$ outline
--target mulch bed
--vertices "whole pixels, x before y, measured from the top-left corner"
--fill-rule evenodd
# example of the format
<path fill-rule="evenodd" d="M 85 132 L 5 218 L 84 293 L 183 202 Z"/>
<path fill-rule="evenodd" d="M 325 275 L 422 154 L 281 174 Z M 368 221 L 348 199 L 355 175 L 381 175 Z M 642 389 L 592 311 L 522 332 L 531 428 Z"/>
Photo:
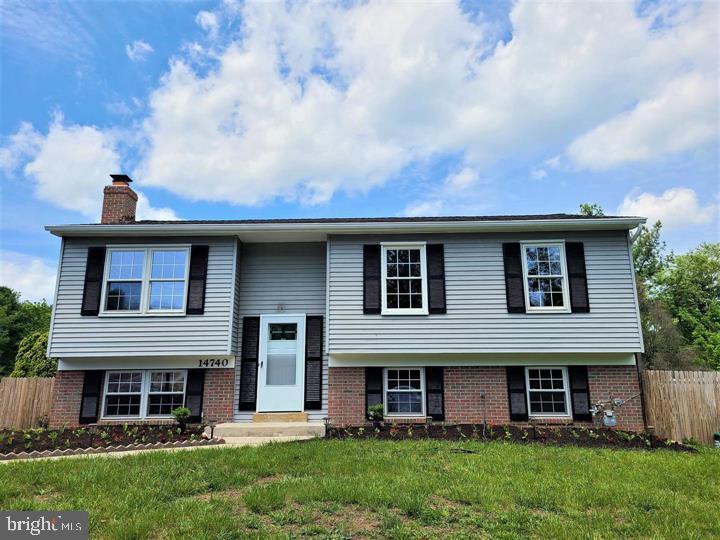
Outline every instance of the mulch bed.
<path fill-rule="evenodd" d="M 417 439 L 503 441 L 522 443 L 535 443 L 555 445 L 568 445 L 597 448 L 654 449 L 665 449 L 684 452 L 692 452 L 697 451 L 690 446 L 677 442 L 659 438 L 651 434 L 629 432 L 601 427 L 539 426 L 532 426 L 465 424 L 448 425 L 444 424 L 398 425 L 389 424 L 373 425 L 369 424 L 364 426 L 327 426 L 326 438 L 343 439 L 369 439 L 402 440 Z"/>
<path fill-rule="evenodd" d="M 45 451 L 116 447 L 120 446 L 153 444 L 158 443 L 170 443 L 201 440 L 204 426 L 198 425 L 188 426 L 183 433 L 177 426 L 167 425 L 162 426 L 144 425 L 114 425 L 112 426 L 96 426 L 85 428 L 50 430 L 43 429 L 23 430 L 0 430 L 0 455 L 34 451 L 41 452 Z"/>

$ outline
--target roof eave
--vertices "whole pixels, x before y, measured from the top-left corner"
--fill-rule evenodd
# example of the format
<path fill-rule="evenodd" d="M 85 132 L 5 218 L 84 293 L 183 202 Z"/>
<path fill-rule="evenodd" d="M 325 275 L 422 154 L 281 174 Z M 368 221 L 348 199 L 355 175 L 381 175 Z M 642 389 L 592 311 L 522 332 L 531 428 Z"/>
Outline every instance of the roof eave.
<path fill-rule="evenodd" d="M 59 237 L 126 236 L 222 236 L 259 233 L 283 233 L 348 234 L 407 233 L 502 232 L 525 231 L 630 230 L 646 222 L 646 218 L 632 217 L 591 219 L 505 220 L 491 221 L 427 221 L 399 222 L 295 223 L 204 224 L 200 223 L 152 224 L 135 224 L 103 225 L 99 224 L 79 225 L 53 225 L 44 227 L 47 231 Z"/>

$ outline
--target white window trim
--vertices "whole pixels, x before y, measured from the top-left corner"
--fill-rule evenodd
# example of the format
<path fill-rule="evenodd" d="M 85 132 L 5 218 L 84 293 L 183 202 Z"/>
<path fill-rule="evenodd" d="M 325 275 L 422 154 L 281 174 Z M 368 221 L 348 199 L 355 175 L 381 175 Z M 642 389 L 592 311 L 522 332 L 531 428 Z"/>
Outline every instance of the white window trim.
<path fill-rule="evenodd" d="M 150 374 L 154 372 L 183 372 L 185 377 L 185 381 L 183 393 L 183 403 L 185 403 L 188 383 L 188 369 L 156 368 L 158 369 L 136 369 L 114 370 L 106 371 L 104 379 L 102 395 L 102 405 L 100 418 L 104 420 L 134 420 L 157 419 L 165 419 L 172 418 L 172 415 L 151 415 L 147 413 L 147 409 L 149 402 Z M 106 415 L 106 397 L 110 374 L 117 373 L 129 373 L 131 372 L 141 372 L 142 376 L 141 387 L 140 414 L 133 416 L 110 416 Z M 112 395 L 133 395 L 137 393 L 114 393 Z M 163 393 L 167 394 L 176 392 L 153 392 L 153 394 L 158 394 Z"/>
<path fill-rule="evenodd" d="M 101 418 L 104 419 L 114 420 L 133 419 L 142 419 L 146 401 L 145 397 L 146 371 L 142 370 L 112 370 L 105 373 L 102 396 L 102 411 Z M 139 409 L 140 413 L 137 415 L 126 416 L 106 415 L 106 398 L 108 394 L 108 390 L 109 378 L 111 374 L 120 373 L 133 373 L 138 372 L 142 373 L 140 396 L 140 405 Z M 134 392 L 132 393 L 114 393 L 111 395 L 134 395 L 138 394 Z"/>
<path fill-rule="evenodd" d="M 383 368 L 383 394 L 384 416 L 389 417 L 400 417 L 404 418 L 415 417 L 426 417 L 426 392 L 425 369 L 420 367 L 392 367 L 388 368 Z M 390 390 L 388 388 L 388 370 L 420 370 L 420 376 L 421 386 L 420 391 L 421 393 L 422 413 L 389 413 L 387 409 L 388 400 L 387 399 L 387 394 Z M 392 392 L 416 392 L 419 390 L 399 390 L 393 389 Z"/>
<path fill-rule="evenodd" d="M 167 244 L 163 245 L 107 245 L 102 287 L 100 316 L 107 317 L 152 316 L 185 316 L 187 307 L 187 293 L 189 285 L 189 274 L 191 250 L 191 245 L 182 245 Z M 185 284 L 182 309 L 176 310 L 149 310 L 150 292 L 150 281 L 179 281 L 168 279 L 150 279 L 153 251 L 171 250 L 178 251 L 182 250 L 186 252 L 186 261 L 184 279 Z M 141 279 L 119 279 L 114 281 L 141 282 L 140 310 L 107 310 L 107 286 L 109 281 L 110 263 L 112 253 L 122 251 L 144 251 L 143 275 Z"/>
<path fill-rule="evenodd" d="M 538 240 L 534 241 L 524 241 L 520 243 L 523 278 L 523 286 L 525 298 L 526 313 L 541 313 L 545 312 L 556 313 L 570 313 L 571 309 L 568 286 L 568 276 L 566 259 L 565 240 Z M 530 303 L 528 281 L 528 274 L 526 252 L 526 247 L 559 247 L 561 252 L 562 283 L 563 305 L 559 307 L 549 306 L 531 306 Z"/>
<path fill-rule="evenodd" d="M 526 366 L 525 371 L 526 397 L 528 414 L 530 418 L 572 418 L 572 414 L 570 398 L 569 379 L 567 367 L 563 366 Z M 529 369 L 561 370 L 562 371 L 566 413 L 532 413 L 530 406 L 530 395 L 531 391 L 529 383 Z M 560 392 L 557 390 L 546 390 L 538 389 L 531 392 L 553 391 Z"/>
<path fill-rule="evenodd" d="M 428 282 L 426 256 L 426 242 L 390 242 L 388 243 L 381 243 L 381 315 L 428 315 Z M 387 308 L 387 257 L 386 253 L 388 249 L 420 249 L 421 278 L 422 288 L 422 308 Z"/>

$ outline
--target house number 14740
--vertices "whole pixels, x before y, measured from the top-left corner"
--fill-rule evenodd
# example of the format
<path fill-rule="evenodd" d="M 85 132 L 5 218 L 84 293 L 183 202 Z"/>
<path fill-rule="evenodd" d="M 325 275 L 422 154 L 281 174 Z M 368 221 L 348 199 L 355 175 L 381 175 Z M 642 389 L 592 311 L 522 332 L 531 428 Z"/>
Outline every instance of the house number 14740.
<path fill-rule="evenodd" d="M 200 359 L 197 367 L 208 368 L 218 368 L 227 367 L 229 362 L 228 359 Z"/>

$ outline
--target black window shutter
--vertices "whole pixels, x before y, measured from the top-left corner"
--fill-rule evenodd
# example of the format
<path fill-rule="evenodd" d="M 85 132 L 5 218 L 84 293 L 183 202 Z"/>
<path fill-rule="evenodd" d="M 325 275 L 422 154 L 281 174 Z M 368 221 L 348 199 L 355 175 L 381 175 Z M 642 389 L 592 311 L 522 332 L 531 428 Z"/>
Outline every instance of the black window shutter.
<path fill-rule="evenodd" d="M 444 401 L 443 397 L 444 383 L 444 367 L 425 367 L 426 395 L 426 415 L 430 417 L 435 421 L 440 421 L 444 420 Z"/>
<path fill-rule="evenodd" d="M 81 316 L 98 316 L 100 307 L 106 252 L 106 247 L 89 247 L 88 249 L 81 312 Z"/>
<path fill-rule="evenodd" d="M 318 410 L 322 408 L 322 366 L 323 344 L 323 316 L 308 316 L 306 319 L 306 343 L 305 366 L 305 410 Z"/>
<path fill-rule="evenodd" d="M 444 257 L 444 244 L 427 244 L 426 249 L 427 262 L 429 314 L 446 314 L 445 272 Z"/>
<path fill-rule="evenodd" d="M 205 370 L 201 369 L 190 369 L 187 373 L 187 381 L 185 403 L 185 407 L 189 408 L 191 412 L 188 422 L 197 423 L 202 422 L 202 410 L 204 386 L 205 374 Z M 216 419 L 207 419 L 211 421 Z"/>
<path fill-rule="evenodd" d="M 589 411 L 590 403 L 588 375 L 586 366 L 569 366 L 568 371 L 570 386 L 570 392 L 573 415 L 573 419 L 577 421 L 592 421 L 592 416 Z"/>
<path fill-rule="evenodd" d="M 586 267 L 584 253 L 584 246 L 582 242 L 568 242 L 565 244 L 568 272 L 570 297 L 572 312 L 583 313 L 590 312 L 587 284 Z"/>
<path fill-rule="evenodd" d="M 366 416 L 368 416 L 368 410 L 370 406 L 380 403 L 383 403 L 383 368 L 379 367 L 368 367 L 365 369 L 366 389 Z"/>
<path fill-rule="evenodd" d="M 260 317 L 243 317 L 243 323 L 240 384 L 238 406 L 238 411 L 256 411 L 256 406 L 257 381 L 258 369 L 259 337 L 260 331 Z"/>
<path fill-rule="evenodd" d="M 208 261 L 209 247 L 200 245 L 193 245 L 191 251 L 186 314 L 204 314 L 206 284 Z"/>
<path fill-rule="evenodd" d="M 507 380 L 509 400 L 510 421 L 527 421 L 528 417 L 525 377 L 525 367 L 510 366 L 506 368 L 507 372 Z"/>
<path fill-rule="evenodd" d="M 103 388 L 105 371 L 85 371 L 80 409 L 79 424 L 91 424 L 97 422 L 100 408 L 100 404 Z"/>
<path fill-rule="evenodd" d="M 381 314 L 381 285 L 380 281 L 381 277 L 380 265 L 381 245 L 363 245 L 363 312 L 366 314 Z"/>
<path fill-rule="evenodd" d="M 526 313 L 525 303 L 524 278 L 522 269 L 521 252 L 521 247 L 519 243 L 503 243 L 503 255 L 506 291 L 507 309 L 509 313 Z"/>

